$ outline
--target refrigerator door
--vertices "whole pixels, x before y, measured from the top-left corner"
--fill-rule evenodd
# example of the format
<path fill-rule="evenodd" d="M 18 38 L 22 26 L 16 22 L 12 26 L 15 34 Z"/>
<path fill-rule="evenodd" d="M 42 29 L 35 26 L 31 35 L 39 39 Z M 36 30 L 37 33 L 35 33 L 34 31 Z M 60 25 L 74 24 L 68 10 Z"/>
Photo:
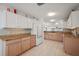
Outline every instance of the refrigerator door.
<path fill-rule="evenodd" d="M 36 41 L 36 45 L 38 45 L 42 43 L 44 39 L 44 35 L 43 32 L 44 34 L 43 29 L 43 25 L 40 23 L 38 23 L 37 30 Z"/>
<path fill-rule="evenodd" d="M 43 41 L 43 37 L 41 36 L 39 37 L 37 37 L 36 40 L 36 45 L 40 45 Z"/>

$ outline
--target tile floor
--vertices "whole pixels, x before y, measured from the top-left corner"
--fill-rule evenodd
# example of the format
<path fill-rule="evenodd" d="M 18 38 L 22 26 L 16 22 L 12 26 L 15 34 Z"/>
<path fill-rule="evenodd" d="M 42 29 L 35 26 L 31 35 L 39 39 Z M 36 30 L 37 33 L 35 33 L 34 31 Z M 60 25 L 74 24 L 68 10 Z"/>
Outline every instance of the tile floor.
<path fill-rule="evenodd" d="M 44 42 L 38 46 L 37 46 L 33 48 L 21 55 L 22 56 L 67 56 L 69 55 L 65 53 L 63 49 L 63 43 L 61 42 L 54 41 L 48 40 L 44 40 Z"/>

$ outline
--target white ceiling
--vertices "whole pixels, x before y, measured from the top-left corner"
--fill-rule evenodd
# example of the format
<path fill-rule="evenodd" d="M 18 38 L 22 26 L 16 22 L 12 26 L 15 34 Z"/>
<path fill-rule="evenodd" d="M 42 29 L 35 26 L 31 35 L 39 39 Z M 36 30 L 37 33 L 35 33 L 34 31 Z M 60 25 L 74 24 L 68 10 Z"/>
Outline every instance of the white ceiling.
<path fill-rule="evenodd" d="M 20 3 L 18 4 L 12 3 L 14 4 L 8 4 L 13 7 L 14 7 L 19 10 L 21 10 L 27 14 L 33 15 L 34 16 L 38 18 L 42 18 L 46 21 L 48 22 L 50 19 L 66 19 L 70 13 L 72 9 L 76 9 L 74 8 L 78 7 L 79 4 L 75 3 L 47 3 L 41 6 L 37 6 L 37 4 L 35 3 L 22 3 L 24 4 Z M 56 14 L 56 15 L 51 17 L 47 16 L 48 12 L 55 12 Z"/>

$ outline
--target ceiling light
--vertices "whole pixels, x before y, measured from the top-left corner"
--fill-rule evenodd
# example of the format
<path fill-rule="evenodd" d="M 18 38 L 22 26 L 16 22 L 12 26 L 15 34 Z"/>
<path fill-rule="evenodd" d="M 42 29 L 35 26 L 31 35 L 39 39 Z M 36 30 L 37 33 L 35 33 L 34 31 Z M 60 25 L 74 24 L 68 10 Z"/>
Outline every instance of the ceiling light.
<path fill-rule="evenodd" d="M 60 23 L 55 23 L 57 25 Z"/>
<path fill-rule="evenodd" d="M 56 20 L 51 20 L 49 21 L 54 22 Z"/>
<path fill-rule="evenodd" d="M 46 25 L 45 27 L 47 27 Z"/>
<path fill-rule="evenodd" d="M 53 16 L 57 13 L 51 12 L 47 14 L 49 15 L 47 16 Z"/>

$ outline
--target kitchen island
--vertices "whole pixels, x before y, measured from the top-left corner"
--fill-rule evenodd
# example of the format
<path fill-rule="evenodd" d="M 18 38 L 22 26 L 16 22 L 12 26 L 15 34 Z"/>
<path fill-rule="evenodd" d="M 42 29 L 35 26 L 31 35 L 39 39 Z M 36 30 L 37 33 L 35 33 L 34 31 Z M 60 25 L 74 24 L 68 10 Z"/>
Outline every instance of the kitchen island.
<path fill-rule="evenodd" d="M 1 29 L 0 32 L 0 57 L 1 55 L 4 56 L 14 56 L 19 55 L 26 51 L 30 49 L 36 45 L 36 39 L 35 41 L 36 36 L 35 35 L 31 35 L 31 30 L 27 29 Z"/>

